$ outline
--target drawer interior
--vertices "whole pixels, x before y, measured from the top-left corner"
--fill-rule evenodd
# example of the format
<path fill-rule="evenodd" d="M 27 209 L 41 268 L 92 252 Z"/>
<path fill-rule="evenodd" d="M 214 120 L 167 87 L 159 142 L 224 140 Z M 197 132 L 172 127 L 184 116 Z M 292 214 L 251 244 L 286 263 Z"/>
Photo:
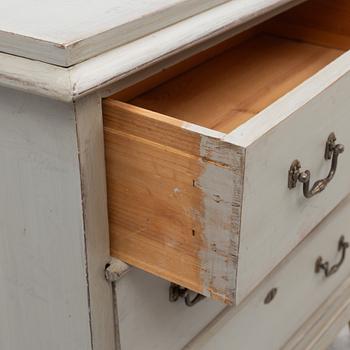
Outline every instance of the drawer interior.
<path fill-rule="evenodd" d="M 159 76 L 114 97 L 136 106 L 222 132 L 228 133 L 254 116 L 330 63 L 350 48 L 350 3 L 342 0 L 329 1 L 325 0 L 316 0 L 307 2 L 265 23 L 243 33 L 207 53 L 203 53 L 169 72 L 163 72 Z"/>

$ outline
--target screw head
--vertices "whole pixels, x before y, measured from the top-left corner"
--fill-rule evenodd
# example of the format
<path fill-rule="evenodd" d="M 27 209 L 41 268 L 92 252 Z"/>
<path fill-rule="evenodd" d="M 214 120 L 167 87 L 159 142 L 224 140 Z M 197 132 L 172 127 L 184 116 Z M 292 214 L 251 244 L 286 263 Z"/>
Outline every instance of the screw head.
<path fill-rule="evenodd" d="M 301 173 L 300 173 L 299 177 L 299 181 L 303 183 L 305 183 L 309 181 L 310 179 L 310 172 L 307 170 L 305 171 Z"/>
<path fill-rule="evenodd" d="M 343 144 L 338 144 L 336 147 L 337 152 L 340 154 L 344 152 L 345 148 Z"/>

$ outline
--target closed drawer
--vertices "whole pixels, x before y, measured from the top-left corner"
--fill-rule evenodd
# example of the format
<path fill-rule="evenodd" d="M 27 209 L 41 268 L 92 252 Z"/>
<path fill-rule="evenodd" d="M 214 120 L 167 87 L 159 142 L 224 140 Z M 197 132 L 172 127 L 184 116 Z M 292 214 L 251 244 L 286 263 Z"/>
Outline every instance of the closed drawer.
<path fill-rule="evenodd" d="M 182 299 L 175 303 L 169 302 L 168 296 L 169 292 L 169 284 L 165 280 L 147 273 L 138 269 L 134 268 L 127 273 L 115 284 L 117 300 L 119 339 L 120 337 L 121 350 L 180 350 L 189 342 L 223 310 L 227 306 L 219 302 L 209 299 L 204 300 L 192 307 L 187 307 Z"/>
<path fill-rule="evenodd" d="M 218 349 L 222 350 L 231 349 L 246 349 L 281 350 L 290 338 L 294 339 L 294 334 L 326 302 L 341 285 L 349 285 L 350 271 L 350 258 L 348 249 L 346 249 L 345 259 L 338 269 L 333 275 L 326 277 L 323 270 L 316 273 L 315 266 L 320 256 L 323 262 L 329 262 L 329 269 L 341 262 L 342 254 L 342 249 L 338 250 L 339 239 L 343 236 L 346 242 L 350 242 L 350 198 L 347 198 L 319 225 L 247 299 L 236 308 L 228 308 L 199 335 L 186 349 L 191 350 L 199 349 L 206 350 Z M 266 303 L 266 296 L 274 287 L 278 291 L 271 303 Z M 293 341 L 295 346 L 299 341 Z M 320 322 L 327 323 L 326 319 Z M 288 349 L 292 348 L 288 343 Z M 307 347 L 296 347 L 302 349 Z"/>
<path fill-rule="evenodd" d="M 285 22 L 277 17 L 274 21 L 249 30 L 217 48 L 203 54 L 165 73 L 166 78 L 179 74 L 168 81 L 123 102 L 116 99 L 122 96 L 107 99 L 103 102 L 111 244 L 111 254 L 121 260 L 200 293 L 233 304 L 239 304 L 258 284 L 350 191 L 349 173 L 350 169 L 350 117 L 350 53 L 345 51 L 350 45 L 350 30 L 345 23 L 340 46 L 331 34 L 327 43 L 317 41 L 317 26 L 323 27 L 330 15 L 334 24 L 327 22 L 327 31 L 335 30 L 348 20 L 339 14 L 339 6 L 349 11 L 350 6 L 343 1 L 334 1 L 334 9 L 327 1 L 311 1 L 313 7 L 290 12 L 288 23 L 295 21 L 295 39 L 284 27 Z M 315 35 L 299 24 L 313 14 L 316 6 L 319 17 L 315 24 Z M 296 168 L 291 167 L 296 159 L 300 162 L 300 171 L 311 170 L 310 191 Z M 340 155 L 341 147 L 330 146 L 327 160 L 324 150 L 332 132 L 337 138 L 333 145 L 343 144 L 346 150 Z M 323 181 L 313 188 L 314 181 L 327 178 L 328 173 L 335 176 L 329 181 Z M 147 82 L 136 87 L 134 91 L 147 90 Z M 149 84 L 162 81 L 158 75 Z M 192 68 L 182 73 L 183 67 Z"/>

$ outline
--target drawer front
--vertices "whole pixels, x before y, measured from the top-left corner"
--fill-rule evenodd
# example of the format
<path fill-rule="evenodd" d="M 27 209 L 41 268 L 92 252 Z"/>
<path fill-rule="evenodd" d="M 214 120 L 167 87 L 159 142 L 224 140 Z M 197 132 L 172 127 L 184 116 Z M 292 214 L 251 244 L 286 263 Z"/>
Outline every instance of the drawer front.
<path fill-rule="evenodd" d="M 163 279 L 133 268 L 115 284 L 117 297 L 118 323 L 120 338 L 121 350 L 180 350 L 192 339 L 224 309 L 225 305 L 219 302 L 207 299 L 192 307 L 187 307 L 182 299 L 174 303 L 169 302 L 168 298 L 169 290 L 169 283 Z"/>
<path fill-rule="evenodd" d="M 329 268 L 341 262 L 342 252 L 338 250 L 338 243 L 341 236 L 345 236 L 345 241 L 350 242 L 350 198 L 347 198 L 318 226 L 311 233 L 283 262 L 243 303 L 236 308 L 228 308 L 199 335 L 186 349 L 190 350 L 200 349 L 204 350 L 221 349 L 246 349 L 279 350 L 308 319 L 342 283 L 350 277 L 350 251 L 346 248 L 346 256 L 338 271 L 327 278 L 323 270 L 316 273 L 315 269 L 316 261 L 321 257 L 323 262 L 329 262 Z M 266 298 L 273 288 L 277 288 L 277 294 L 268 304 Z"/>
<path fill-rule="evenodd" d="M 350 101 L 349 97 L 350 85 L 350 55 L 348 52 L 297 88 L 279 100 L 240 128 L 236 129 L 227 139 L 246 148 L 240 239 L 236 297 L 238 303 L 294 248 L 350 191 L 349 175 L 350 171 Z M 332 159 L 325 160 L 325 149 L 328 138 L 332 131 L 336 136 L 336 144 L 345 145 L 345 150 L 338 158 L 338 164 L 334 177 L 328 184 L 324 191 L 307 199 L 303 193 L 303 184 L 298 180 L 294 189 L 288 188 L 288 173 L 294 160 L 299 160 L 301 167 L 300 171 L 309 170 L 311 175 L 310 189 L 317 180 L 326 178 L 332 167 Z"/>

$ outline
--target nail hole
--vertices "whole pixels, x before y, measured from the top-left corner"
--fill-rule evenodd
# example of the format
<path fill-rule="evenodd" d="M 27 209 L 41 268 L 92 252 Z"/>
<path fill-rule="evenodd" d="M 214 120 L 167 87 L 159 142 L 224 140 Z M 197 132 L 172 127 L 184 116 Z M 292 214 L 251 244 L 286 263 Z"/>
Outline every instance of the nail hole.
<path fill-rule="evenodd" d="M 196 230 L 192 229 L 192 236 L 195 236 L 195 231 Z"/>

